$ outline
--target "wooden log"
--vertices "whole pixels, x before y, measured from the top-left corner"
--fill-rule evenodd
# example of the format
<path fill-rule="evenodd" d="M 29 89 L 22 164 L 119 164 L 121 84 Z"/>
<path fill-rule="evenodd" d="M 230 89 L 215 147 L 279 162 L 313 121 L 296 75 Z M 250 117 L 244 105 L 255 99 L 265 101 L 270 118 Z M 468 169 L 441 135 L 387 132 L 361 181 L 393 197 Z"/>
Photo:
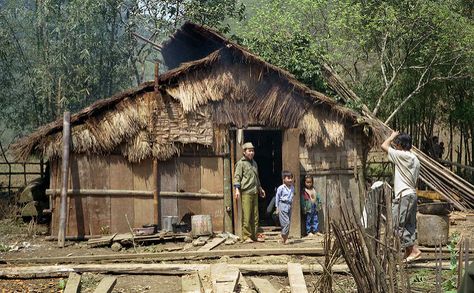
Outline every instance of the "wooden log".
<path fill-rule="evenodd" d="M 3 261 L 10 264 L 17 263 L 40 263 L 44 264 L 49 263 L 84 263 L 96 261 L 119 261 L 136 260 L 145 261 L 143 260 L 183 259 L 200 257 L 205 258 L 215 258 L 223 256 L 236 256 L 240 257 L 247 256 L 284 255 L 301 255 L 324 256 L 324 248 L 269 248 L 267 249 L 238 249 L 202 251 L 182 251 L 174 252 L 152 253 L 124 254 L 89 255 L 79 256 L 75 256 L 32 258 L 20 258 L 4 259 Z M 119 235 L 114 238 L 116 240 Z"/>
<path fill-rule="evenodd" d="M 69 168 L 70 142 L 70 119 L 71 117 L 70 112 L 66 111 L 63 116 L 63 134 L 62 141 L 63 145 L 62 164 L 62 172 L 61 177 L 62 179 L 60 205 L 59 229 L 58 234 L 58 246 L 63 248 L 65 244 L 66 224 L 67 195 Z"/>
<path fill-rule="evenodd" d="M 94 291 L 94 293 L 111 293 L 116 283 L 117 278 L 112 276 L 106 276 L 101 280 L 99 284 Z"/>
<path fill-rule="evenodd" d="M 89 264 L 67 265 L 51 265 L 47 266 L 43 265 L 12 267 L 14 266 L 0 268 L 0 278 L 36 278 L 66 276 L 71 272 L 82 273 L 89 272 L 93 273 L 134 274 L 178 275 L 189 274 L 195 272 L 210 270 L 210 264 L 167 264 L 145 263 L 115 263 L 111 264 Z M 279 265 L 243 264 L 228 264 L 238 269 L 242 274 L 279 274 L 286 275 L 288 271 L 288 266 L 283 264 Z M 319 274 L 324 272 L 324 268 L 318 264 L 312 265 L 302 265 L 303 273 L 312 274 Z M 346 264 L 332 266 L 332 272 L 336 273 L 347 274 L 350 272 Z M 429 267 L 430 264 L 409 264 L 412 268 L 423 267 Z M 444 268 L 449 269 L 449 263 L 446 263 Z"/>
<path fill-rule="evenodd" d="M 81 275 L 78 274 L 74 272 L 70 272 L 69 275 L 64 292 L 65 293 L 76 293 L 80 291 L 80 287 Z"/>
<path fill-rule="evenodd" d="M 211 239 L 213 240 L 207 243 L 203 246 L 198 249 L 198 251 L 207 251 L 211 250 L 219 245 L 224 242 L 225 242 L 226 239 L 224 238 L 217 237 L 213 239 Z"/>
<path fill-rule="evenodd" d="M 258 293 L 279 293 L 267 279 L 259 278 L 257 278 L 253 277 L 255 278 L 250 278 L 250 279 L 253 284 L 255 288 Z"/>
<path fill-rule="evenodd" d="M 211 272 L 211 277 L 213 289 L 213 293 L 227 293 L 235 291 L 240 277 L 240 273 L 238 269 L 227 264 L 223 263 L 217 264 L 212 264 L 210 268 Z"/>
<path fill-rule="evenodd" d="M 202 293 L 203 291 L 202 284 L 198 273 L 196 271 L 195 273 L 184 275 L 181 278 L 181 283 L 182 293 Z"/>
<path fill-rule="evenodd" d="M 297 263 L 288 263 L 288 275 L 291 291 L 293 293 L 306 293 L 308 292 L 304 277 L 302 268 L 301 264 Z"/>

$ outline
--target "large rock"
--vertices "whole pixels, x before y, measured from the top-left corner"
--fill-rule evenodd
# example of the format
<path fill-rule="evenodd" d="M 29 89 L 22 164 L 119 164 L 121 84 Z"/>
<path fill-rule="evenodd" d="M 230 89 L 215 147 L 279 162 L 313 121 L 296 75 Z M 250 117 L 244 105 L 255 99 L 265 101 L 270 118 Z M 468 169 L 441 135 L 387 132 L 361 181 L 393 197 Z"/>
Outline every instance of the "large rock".
<path fill-rule="evenodd" d="M 449 229 L 449 217 L 445 215 L 434 215 L 417 213 L 417 234 L 418 244 L 425 246 L 445 245 L 448 243 Z"/>

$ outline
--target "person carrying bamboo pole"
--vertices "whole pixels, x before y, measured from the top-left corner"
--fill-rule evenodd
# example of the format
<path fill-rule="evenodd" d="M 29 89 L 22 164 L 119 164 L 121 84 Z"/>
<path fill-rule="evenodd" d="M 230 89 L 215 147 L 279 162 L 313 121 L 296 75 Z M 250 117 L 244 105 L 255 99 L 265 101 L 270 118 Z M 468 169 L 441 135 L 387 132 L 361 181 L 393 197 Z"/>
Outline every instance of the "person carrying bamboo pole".
<path fill-rule="evenodd" d="M 381 147 L 388 155 L 388 160 L 395 165 L 394 186 L 395 197 L 392 204 L 392 208 L 393 222 L 398 235 L 401 239 L 401 244 L 405 251 L 404 257 L 404 261 L 409 262 L 420 258 L 422 252 L 415 246 L 416 234 L 416 216 L 417 206 L 416 183 L 419 175 L 420 163 L 416 155 L 411 152 L 412 144 L 412 140 L 410 136 L 406 134 L 395 131 L 382 143 Z M 391 145 L 393 141 L 393 148 Z"/>

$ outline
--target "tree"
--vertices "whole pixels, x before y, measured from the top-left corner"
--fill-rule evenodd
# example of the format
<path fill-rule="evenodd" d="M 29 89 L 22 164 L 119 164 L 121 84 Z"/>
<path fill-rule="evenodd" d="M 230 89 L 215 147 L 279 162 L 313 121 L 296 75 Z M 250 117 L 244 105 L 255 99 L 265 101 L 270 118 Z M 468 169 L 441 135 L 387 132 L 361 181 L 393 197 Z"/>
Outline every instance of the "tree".
<path fill-rule="evenodd" d="M 37 127 L 56 119 L 64 109 L 76 111 L 99 99 L 108 97 L 122 89 L 137 85 L 153 77 L 153 64 L 161 56 L 150 44 L 138 42 L 133 33 L 143 34 L 153 42 L 160 43 L 180 25 L 188 19 L 225 31 L 229 31 L 229 25 L 225 23 L 228 18 L 242 19 L 245 7 L 238 4 L 236 0 L 215 1 L 193 0 L 73 0 L 69 1 L 55 0 L 6 0 L 0 2 L 0 85 L 2 89 L 0 96 L 0 125 L 13 130 L 16 134 L 28 132 Z"/>

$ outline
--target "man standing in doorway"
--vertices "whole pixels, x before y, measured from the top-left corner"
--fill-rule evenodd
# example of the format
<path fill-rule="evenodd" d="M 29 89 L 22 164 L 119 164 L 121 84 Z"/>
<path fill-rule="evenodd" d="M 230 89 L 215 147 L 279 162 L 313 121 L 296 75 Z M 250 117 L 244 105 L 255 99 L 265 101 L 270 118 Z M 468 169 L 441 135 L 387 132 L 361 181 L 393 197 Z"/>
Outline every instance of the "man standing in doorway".
<path fill-rule="evenodd" d="M 257 236 L 257 229 L 259 221 L 258 202 L 258 196 L 265 197 L 265 192 L 262 188 L 260 183 L 257 164 L 253 159 L 255 154 L 255 150 L 253 145 L 251 142 L 243 143 L 243 157 L 236 163 L 234 180 L 235 194 L 236 199 L 242 198 L 242 240 L 246 243 L 250 243 L 261 240 Z"/>
<path fill-rule="evenodd" d="M 401 134 L 395 131 L 382 143 L 381 147 L 388 155 L 388 160 L 395 165 L 394 186 L 395 197 L 392 206 L 392 212 L 395 228 L 401 238 L 401 245 L 405 250 L 404 261 L 409 262 L 418 259 L 421 255 L 421 251 L 415 246 L 416 234 L 416 220 L 417 204 L 416 185 L 420 168 L 420 164 L 418 158 L 410 151 L 412 146 L 412 138 L 407 134 Z M 390 146 L 393 141 L 393 148 Z"/>

